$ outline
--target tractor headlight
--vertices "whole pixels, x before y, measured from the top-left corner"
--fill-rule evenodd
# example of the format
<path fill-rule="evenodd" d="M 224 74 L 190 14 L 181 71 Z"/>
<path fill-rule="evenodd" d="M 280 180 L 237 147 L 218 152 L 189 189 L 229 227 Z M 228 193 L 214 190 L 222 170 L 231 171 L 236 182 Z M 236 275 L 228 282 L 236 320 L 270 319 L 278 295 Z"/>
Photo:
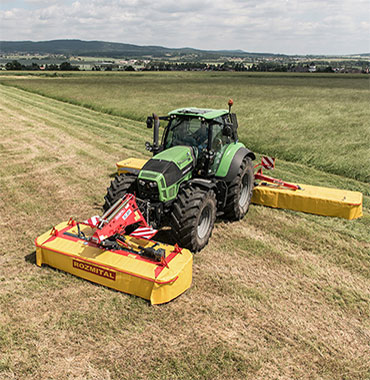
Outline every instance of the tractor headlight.
<path fill-rule="evenodd" d="M 144 181 L 140 179 L 138 182 L 139 182 L 139 185 L 144 186 L 145 185 L 145 181 Z"/>
<path fill-rule="evenodd" d="M 157 183 L 158 182 L 152 181 L 154 182 L 150 182 L 149 185 L 151 188 L 154 188 L 158 186 Z"/>

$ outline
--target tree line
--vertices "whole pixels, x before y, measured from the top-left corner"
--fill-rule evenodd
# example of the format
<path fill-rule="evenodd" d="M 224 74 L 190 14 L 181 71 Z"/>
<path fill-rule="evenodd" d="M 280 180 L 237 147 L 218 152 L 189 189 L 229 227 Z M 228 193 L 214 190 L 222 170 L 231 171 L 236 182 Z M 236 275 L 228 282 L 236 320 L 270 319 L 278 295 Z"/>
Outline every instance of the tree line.
<path fill-rule="evenodd" d="M 55 64 L 51 64 L 39 65 L 38 64 L 33 62 L 32 64 L 28 65 L 24 65 L 19 62 L 15 60 L 12 61 L 5 64 L 5 69 L 8 70 L 18 70 L 35 71 L 40 70 L 59 71 L 57 70 L 64 71 L 79 71 L 79 67 L 78 66 L 74 66 L 69 62 L 63 62 L 59 65 Z"/>
<path fill-rule="evenodd" d="M 221 63 L 185 62 L 177 62 L 151 61 L 145 65 L 136 67 L 130 66 L 119 68 L 119 70 L 130 71 L 234 71 L 241 72 L 245 71 L 258 72 L 307 72 L 311 71 L 328 73 L 338 71 L 338 69 L 334 67 L 328 62 L 315 64 L 315 62 L 309 63 L 281 62 L 261 62 L 250 64 L 245 64 L 242 62 L 229 61 Z M 28 65 L 24 65 L 14 60 L 5 64 L 5 70 L 25 70 L 34 71 L 38 70 L 59 71 L 80 71 L 79 66 L 74 66 L 69 62 L 64 62 L 59 65 L 53 64 L 40 65 L 36 63 Z M 369 73 L 369 63 L 365 61 L 363 62 L 356 62 L 356 66 L 343 62 L 339 62 L 336 66 L 344 67 L 348 70 L 355 72 Z M 112 71 L 112 69 L 118 69 L 118 65 L 106 66 L 94 65 L 91 70 L 106 71 Z"/>

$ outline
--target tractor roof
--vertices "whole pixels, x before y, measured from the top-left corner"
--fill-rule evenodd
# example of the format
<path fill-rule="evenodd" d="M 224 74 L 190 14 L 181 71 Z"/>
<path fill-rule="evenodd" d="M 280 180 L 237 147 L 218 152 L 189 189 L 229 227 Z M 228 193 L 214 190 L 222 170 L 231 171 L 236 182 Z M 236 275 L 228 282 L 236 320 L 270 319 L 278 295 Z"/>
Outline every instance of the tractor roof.
<path fill-rule="evenodd" d="M 186 108 L 182 108 L 174 110 L 170 112 L 169 111 L 169 115 L 183 116 L 200 117 L 210 120 L 224 115 L 228 113 L 230 111 L 223 109 L 203 109 L 192 107 L 188 107 Z"/>

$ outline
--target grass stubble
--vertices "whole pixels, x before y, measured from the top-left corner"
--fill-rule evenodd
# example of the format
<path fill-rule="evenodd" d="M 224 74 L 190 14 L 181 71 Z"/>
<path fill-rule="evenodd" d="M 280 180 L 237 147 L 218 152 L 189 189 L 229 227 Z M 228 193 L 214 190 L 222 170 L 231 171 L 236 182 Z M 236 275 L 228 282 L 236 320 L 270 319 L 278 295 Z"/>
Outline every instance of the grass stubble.
<path fill-rule="evenodd" d="M 9 87 L 0 86 L 0 160 L 0 227 L 0 375 L 1 379 L 202 379 L 207 378 L 264 379 L 367 379 L 370 375 L 368 360 L 370 356 L 369 218 L 369 196 L 364 196 L 364 218 L 352 222 L 254 206 L 242 222 L 230 224 L 218 221 L 209 245 L 194 258 L 193 285 L 189 291 L 166 305 L 152 307 L 144 300 L 101 287 L 48 267 L 38 268 L 34 263 L 34 238 L 55 224 L 74 216 L 80 219 L 99 213 L 102 200 L 116 161 L 129 156 L 145 156 L 143 141 L 151 137 L 143 124 L 119 116 L 109 115 Z M 311 179 L 328 185 L 337 183 L 364 188 L 365 183 L 316 170 Z M 303 183 L 307 166 L 281 161 L 280 173 Z"/>

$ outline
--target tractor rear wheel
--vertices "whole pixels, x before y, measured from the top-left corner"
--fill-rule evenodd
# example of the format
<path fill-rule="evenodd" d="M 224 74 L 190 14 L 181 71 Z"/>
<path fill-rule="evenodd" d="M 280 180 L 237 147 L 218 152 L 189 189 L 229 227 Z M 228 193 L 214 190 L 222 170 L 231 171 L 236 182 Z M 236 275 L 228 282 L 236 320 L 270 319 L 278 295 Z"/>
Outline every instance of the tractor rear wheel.
<path fill-rule="evenodd" d="M 229 220 L 234 221 L 242 219 L 246 214 L 248 212 L 253 190 L 254 180 L 254 175 L 252 162 L 249 157 L 245 157 L 240 167 L 237 175 L 234 179 L 230 184 L 228 188 L 228 194 L 224 211 L 224 217 Z"/>
<path fill-rule="evenodd" d="M 187 186 L 179 192 L 178 197 L 173 206 L 171 217 L 171 226 L 175 236 L 180 246 L 188 249 L 194 252 L 198 252 L 207 244 L 212 233 L 216 216 L 216 197 L 213 191 L 206 191 L 198 187 Z"/>
<path fill-rule="evenodd" d="M 104 198 L 105 202 L 103 206 L 103 210 L 106 211 L 119 199 L 129 193 L 135 193 L 135 182 L 137 178 L 135 175 L 127 174 L 123 174 L 121 175 L 116 175 L 113 181 L 112 179 L 109 189 L 107 187 L 107 193 Z"/>

